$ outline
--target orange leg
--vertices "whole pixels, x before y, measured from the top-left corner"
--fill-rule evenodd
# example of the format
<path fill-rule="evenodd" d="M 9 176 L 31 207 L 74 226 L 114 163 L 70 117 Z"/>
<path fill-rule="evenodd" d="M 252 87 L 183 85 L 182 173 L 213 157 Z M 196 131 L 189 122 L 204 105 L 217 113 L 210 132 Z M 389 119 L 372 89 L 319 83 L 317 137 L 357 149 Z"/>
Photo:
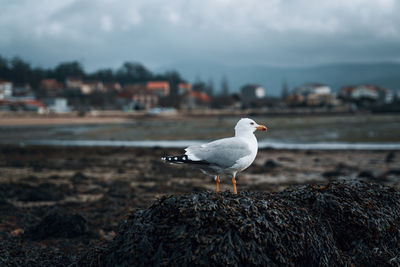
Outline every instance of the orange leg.
<path fill-rule="evenodd" d="M 237 194 L 236 184 L 236 180 L 234 175 L 232 179 L 233 187 L 233 193 L 236 194 Z"/>
<path fill-rule="evenodd" d="M 216 176 L 216 180 L 215 178 L 216 182 L 216 191 L 218 194 L 219 190 L 219 186 L 220 180 L 219 176 Z"/>

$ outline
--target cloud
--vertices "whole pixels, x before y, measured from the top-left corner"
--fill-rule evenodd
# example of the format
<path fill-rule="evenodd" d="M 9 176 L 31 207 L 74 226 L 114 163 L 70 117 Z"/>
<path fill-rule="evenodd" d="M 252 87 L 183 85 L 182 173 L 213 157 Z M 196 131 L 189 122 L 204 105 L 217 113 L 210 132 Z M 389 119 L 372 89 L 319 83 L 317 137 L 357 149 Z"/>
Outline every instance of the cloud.
<path fill-rule="evenodd" d="M 108 32 L 112 31 L 113 27 L 113 25 L 112 18 L 108 15 L 103 15 L 101 18 L 101 29 L 106 32 Z"/>
<path fill-rule="evenodd" d="M 84 58 L 88 65 L 96 66 L 133 59 L 154 65 L 161 65 L 180 60 L 197 59 L 219 60 L 228 63 L 243 64 L 251 62 L 270 64 L 299 64 L 328 62 L 340 59 L 357 60 L 383 60 L 400 57 L 400 51 L 389 55 L 380 48 L 396 51 L 392 47 L 400 46 L 400 2 L 393 0 L 328 0 L 324 1 L 310 0 L 250 0 L 246 1 L 230 0 L 207 0 L 199 1 L 171 0 L 167 2 L 159 0 L 105 0 L 101 1 L 89 0 L 84 1 L 72 0 L 57 1 L 45 0 L 3 1 L 0 16 L 0 52 L 8 54 L 20 54 L 36 61 L 45 56 L 55 62 L 66 57 Z M 63 51 L 63 55 L 51 54 L 53 51 Z M 38 53 L 31 53 L 36 49 Z"/>

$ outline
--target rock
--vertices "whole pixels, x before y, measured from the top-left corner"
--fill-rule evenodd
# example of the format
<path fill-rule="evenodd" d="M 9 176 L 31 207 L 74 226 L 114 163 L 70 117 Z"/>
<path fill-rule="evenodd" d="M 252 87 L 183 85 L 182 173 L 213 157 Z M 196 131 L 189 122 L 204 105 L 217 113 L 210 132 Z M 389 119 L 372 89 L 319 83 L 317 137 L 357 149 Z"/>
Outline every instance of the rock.
<path fill-rule="evenodd" d="M 386 156 L 385 161 L 386 163 L 390 163 L 394 161 L 395 157 L 395 153 L 393 151 L 389 152 Z"/>
<path fill-rule="evenodd" d="M 218 194 L 209 192 L 165 196 L 154 202 L 149 208 L 130 214 L 122 224 L 114 240 L 107 245 L 96 247 L 79 260 L 79 265 L 108 266 L 189 266 L 356 266 L 398 266 L 400 262 L 399 253 L 400 231 L 400 192 L 393 188 L 357 181 L 342 181 L 320 186 L 312 185 L 290 188 L 278 193 L 264 193 L 242 192 L 237 195 L 226 192 Z"/>
<path fill-rule="evenodd" d="M 253 173 L 258 174 L 271 172 L 272 171 L 278 167 L 282 166 L 273 160 L 269 159 L 262 165 L 253 164 L 249 169 L 250 172 Z"/>
<path fill-rule="evenodd" d="M 361 178 L 366 178 L 370 180 L 375 180 L 378 178 L 370 171 L 361 171 L 360 173 L 359 171 L 358 177 Z"/>
<path fill-rule="evenodd" d="M 42 240 L 52 238 L 73 238 L 88 234 L 88 227 L 86 219 L 81 216 L 82 215 L 62 212 L 57 210 L 51 212 L 42 219 L 39 224 L 34 226 L 26 232 L 26 236 L 33 240 Z"/>
<path fill-rule="evenodd" d="M 386 174 L 387 175 L 400 175 L 400 169 L 391 169 L 387 171 Z"/>
<path fill-rule="evenodd" d="M 344 172 L 335 169 L 335 170 L 326 171 L 322 173 L 322 176 L 329 179 L 336 178 L 340 176 L 344 175 Z"/>
<path fill-rule="evenodd" d="M 3 192 L 3 195 L 7 198 L 15 198 L 20 201 L 28 202 L 41 201 L 57 201 L 63 199 L 64 197 L 71 190 L 64 185 L 57 186 L 57 185 L 49 183 L 43 183 L 36 186 L 33 186 L 29 184 L 23 183 L 11 183 L 7 184 L 3 184 L 0 188 L 0 192 Z"/>
<path fill-rule="evenodd" d="M 270 159 L 268 160 L 264 163 L 264 167 L 270 169 L 277 168 L 275 167 L 280 167 L 280 164 L 277 163 L 273 160 Z"/>

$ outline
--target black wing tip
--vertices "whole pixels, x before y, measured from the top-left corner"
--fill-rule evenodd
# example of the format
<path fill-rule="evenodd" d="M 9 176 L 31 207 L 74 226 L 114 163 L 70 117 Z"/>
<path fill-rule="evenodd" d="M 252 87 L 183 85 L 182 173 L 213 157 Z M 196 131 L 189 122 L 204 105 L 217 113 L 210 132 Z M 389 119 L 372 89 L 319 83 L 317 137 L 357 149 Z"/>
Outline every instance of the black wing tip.
<path fill-rule="evenodd" d="M 191 160 L 189 160 L 187 155 L 182 155 L 180 156 L 170 156 L 162 157 L 161 159 L 164 161 L 172 163 L 185 163 L 189 161 Z"/>
<path fill-rule="evenodd" d="M 205 161 L 194 161 L 189 159 L 187 155 L 181 155 L 179 156 L 170 156 L 162 157 L 161 159 L 166 162 L 173 163 L 183 163 L 194 164 L 205 165 L 209 165 L 209 163 Z"/>

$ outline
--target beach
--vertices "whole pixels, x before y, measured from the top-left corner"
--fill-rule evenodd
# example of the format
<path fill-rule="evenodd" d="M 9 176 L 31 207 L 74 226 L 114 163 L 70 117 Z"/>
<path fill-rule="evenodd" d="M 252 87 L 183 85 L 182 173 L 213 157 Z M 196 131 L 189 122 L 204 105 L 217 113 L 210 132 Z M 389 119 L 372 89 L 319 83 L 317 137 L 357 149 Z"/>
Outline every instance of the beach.
<path fill-rule="evenodd" d="M 91 248 L 101 246 L 116 237 L 120 225 L 130 213 L 147 208 L 156 200 L 164 196 L 216 191 L 214 179 L 186 166 L 165 164 L 160 157 L 183 154 L 185 146 L 231 135 L 233 126 L 237 118 L 232 116 L 203 118 L 183 117 L 164 118 L 114 117 L 104 118 L 63 116 L 51 119 L 28 117 L 0 119 L 0 263 L 19 265 L 55 265 L 66 266 L 73 263 Z M 278 192 L 290 187 L 306 185 L 323 185 L 333 181 L 350 180 L 360 180 L 400 188 L 400 154 L 396 147 L 399 143 L 399 115 L 367 115 L 362 117 L 334 116 L 256 117 L 255 121 L 268 125 L 268 133 L 256 133 L 260 146 L 255 162 L 237 177 L 238 192 Z M 220 191 L 232 191 L 231 177 L 221 177 Z"/>
<path fill-rule="evenodd" d="M 3 145 L 0 149 L 0 201 L 1 205 L 0 234 L 2 245 L 2 257 L 11 250 L 27 251 L 12 257 L 22 262 L 28 258 L 39 263 L 49 262 L 61 264 L 60 259 L 72 263 L 75 258 L 95 244 L 98 245 L 114 237 L 126 215 L 133 210 L 146 208 L 155 200 L 162 196 L 215 190 L 215 184 L 212 177 L 205 176 L 196 170 L 182 166 L 169 165 L 161 161 L 162 156 L 182 153 L 182 149 L 112 147 L 81 147 L 21 146 Z M 400 164 L 398 151 L 359 151 L 261 150 L 252 166 L 239 175 L 237 185 L 239 191 L 276 192 L 295 185 L 322 184 L 339 179 L 359 179 L 399 187 L 400 183 Z M 78 214 L 84 218 L 89 233 L 74 238 L 50 236 L 40 242 L 33 240 L 27 234 L 51 212 Z M 222 177 L 221 191 L 232 190 L 230 177 Z"/>

